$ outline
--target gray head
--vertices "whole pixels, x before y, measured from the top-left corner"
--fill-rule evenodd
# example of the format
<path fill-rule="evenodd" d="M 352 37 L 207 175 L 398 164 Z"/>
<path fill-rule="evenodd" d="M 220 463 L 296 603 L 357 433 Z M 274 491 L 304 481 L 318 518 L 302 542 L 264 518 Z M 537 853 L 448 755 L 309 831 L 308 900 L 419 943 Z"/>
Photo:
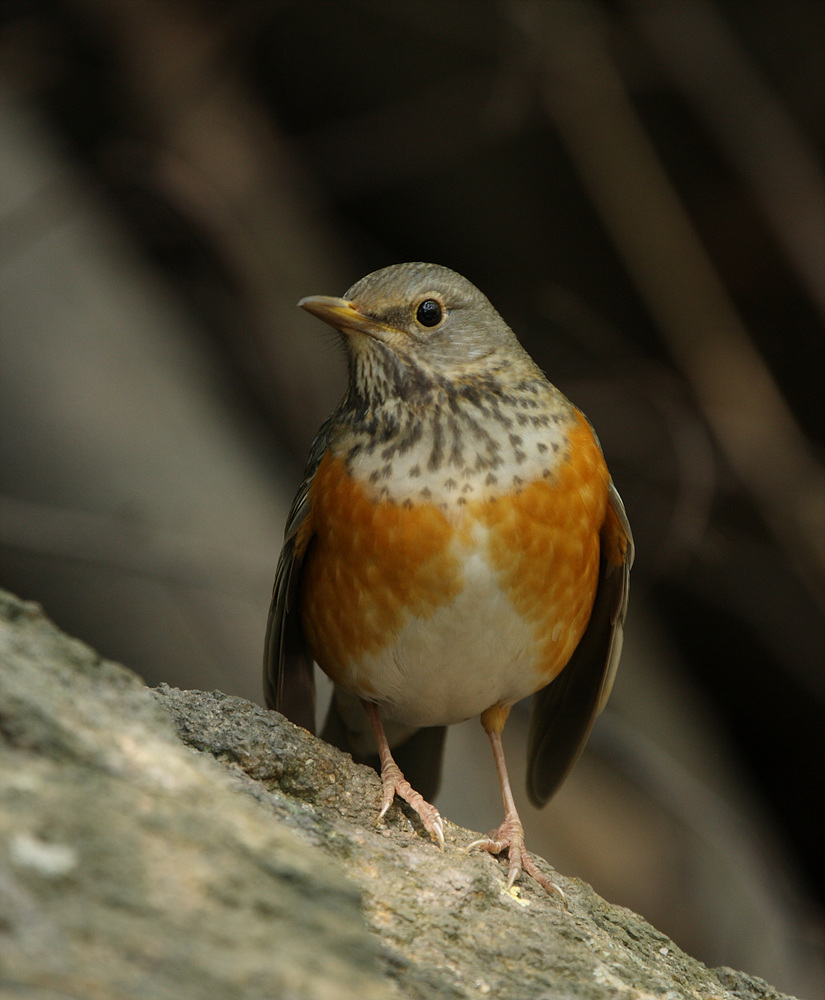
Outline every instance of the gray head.
<path fill-rule="evenodd" d="M 487 298 L 469 280 L 444 266 L 418 262 L 393 265 L 371 273 L 354 284 L 342 299 L 316 295 L 302 300 L 299 304 L 343 333 L 350 361 L 351 379 L 358 381 L 376 366 L 395 369 L 395 380 L 407 370 L 416 380 L 472 379 L 475 374 L 494 372 L 506 381 L 535 377 L 538 370 Z"/>

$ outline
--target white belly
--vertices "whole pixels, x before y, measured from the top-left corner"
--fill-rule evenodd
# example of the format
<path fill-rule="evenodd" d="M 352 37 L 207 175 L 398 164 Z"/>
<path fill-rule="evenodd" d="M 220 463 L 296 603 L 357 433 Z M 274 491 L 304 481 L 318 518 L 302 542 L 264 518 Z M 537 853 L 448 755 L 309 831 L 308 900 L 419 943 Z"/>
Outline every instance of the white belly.
<path fill-rule="evenodd" d="M 379 704 L 383 718 L 412 726 L 450 725 L 475 716 L 497 703 L 512 703 L 534 692 L 543 683 L 536 669 L 536 639 L 532 628 L 516 611 L 498 585 L 480 546 L 467 554 L 464 565 L 465 587 L 456 599 L 425 618 L 412 618 L 404 625 L 394 643 L 376 653 L 363 655 L 351 668 L 349 676 L 357 693 L 359 674 L 370 678 L 371 698 Z"/>

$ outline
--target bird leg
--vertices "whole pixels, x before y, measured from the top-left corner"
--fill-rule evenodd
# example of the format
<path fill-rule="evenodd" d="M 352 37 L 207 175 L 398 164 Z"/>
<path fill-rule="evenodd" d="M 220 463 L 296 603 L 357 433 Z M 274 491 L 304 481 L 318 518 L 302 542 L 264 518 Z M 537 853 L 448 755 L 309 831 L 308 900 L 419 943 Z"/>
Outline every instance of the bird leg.
<path fill-rule="evenodd" d="M 495 855 L 507 850 L 509 861 L 506 888 L 510 890 L 523 870 L 549 893 L 559 895 L 566 906 L 566 898 L 562 889 L 539 870 L 531 855 L 525 848 L 524 830 L 515 803 L 507 770 L 501 735 L 509 710 L 501 706 L 494 706 L 482 713 L 481 722 L 490 740 L 496 764 L 505 810 L 504 820 L 497 830 L 492 831 L 489 836 L 474 842 L 468 846 L 468 850 L 476 847 Z"/>
<path fill-rule="evenodd" d="M 422 795 L 413 789 L 394 760 L 386 736 L 377 705 L 362 699 L 372 728 L 379 755 L 381 770 L 380 774 L 383 791 L 381 808 L 376 820 L 377 824 L 385 815 L 392 804 L 396 794 L 406 801 L 416 812 L 426 830 L 443 851 L 445 847 L 442 817 L 436 808 L 424 799 Z"/>

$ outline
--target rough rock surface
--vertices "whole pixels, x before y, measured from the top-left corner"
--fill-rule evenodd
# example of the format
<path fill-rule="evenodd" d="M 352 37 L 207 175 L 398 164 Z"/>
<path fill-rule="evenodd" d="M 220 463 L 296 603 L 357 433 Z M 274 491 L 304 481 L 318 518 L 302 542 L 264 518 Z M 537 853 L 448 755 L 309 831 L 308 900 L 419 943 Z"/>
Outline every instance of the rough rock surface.
<path fill-rule="evenodd" d="M 379 797 L 378 776 L 276 715 L 224 694 L 145 688 L 134 674 L 63 634 L 34 606 L 0 591 L 0 995 L 27 998 L 262 998 L 497 997 L 508 998 L 618 997 L 771 1000 L 781 996 L 762 980 L 727 969 L 708 970 L 635 914 L 604 902 L 583 882 L 553 874 L 568 896 L 569 910 L 531 884 L 505 893 L 503 866 L 490 856 L 461 851 L 477 834 L 447 824 L 447 852 L 441 854 L 397 804 L 381 827 L 373 826 Z"/>

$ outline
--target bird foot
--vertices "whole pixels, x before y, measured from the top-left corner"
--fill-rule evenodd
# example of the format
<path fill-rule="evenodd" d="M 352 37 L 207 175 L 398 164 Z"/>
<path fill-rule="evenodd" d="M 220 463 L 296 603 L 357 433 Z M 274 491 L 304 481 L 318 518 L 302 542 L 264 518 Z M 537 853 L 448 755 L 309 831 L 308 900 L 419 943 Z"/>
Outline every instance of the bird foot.
<path fill-rule="evenodd" d="M 445 843 L 442 817 L 436 808 L 424 799 L 422 795 L 413 789 L 394 760 L 391 759 L 382 766 L 381 778 L 383 791 L 381 807 L 375 824 L 379 824 L 391 806 L 396 795 L 406 801 L 418 815 L 424 827 L 443 852 L 445 848 Z"/>
<path fill-rule="evenodd" d="M 517 815 L 507 817 L 498 829 L 491 832 L 489 836 L 471 843 L 466 850 L 478 848 L 497 856 L 506 850 L 509 858 L 506 888 L 510 890 L 523 871 L 532 878 L 549 894 L 559 896 L 567 909 L 566 895 L 560 887 L 540 871 L 534 861 L 532 856 L 525 848 L 523 827 Z"/>

